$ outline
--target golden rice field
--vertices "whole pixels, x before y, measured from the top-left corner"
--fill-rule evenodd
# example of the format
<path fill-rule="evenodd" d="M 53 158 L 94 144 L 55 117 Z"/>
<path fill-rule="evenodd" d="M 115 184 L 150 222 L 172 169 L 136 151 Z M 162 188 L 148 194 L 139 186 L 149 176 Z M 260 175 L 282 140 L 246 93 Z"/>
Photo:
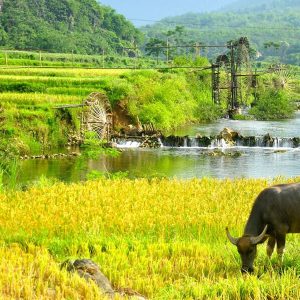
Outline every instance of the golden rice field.
<path fill-rule="evenodd" d="M 265 246 L 259 246 L 259 255 L 255 263 L 256 270 L 254 275 L 241 276 L 239 258 L 236 249 L 226 240 L 225 227 L 228 225 L 234 235 L 241 234 L 254 199 L 261 190 L 275 182 L 287 182 L 279 178 L 272 182 L 262 179 L 219 180 L 215 179 L 175 180 L 162 179 L 114 180 L 89 181 L 85 183 L 67 185 L 60 183 L 50 186 L 38 186 L 24 192 L 13 191 L 0 195 L 0 232 L 1 236 L 0 257 L 0 299 L 103 299 L 96 287 L 80 278 L 60 270 L 59 264 L 66 259 L 83 258 L 90 258 L 100 265 L 115 287 L 131 288 L 151 299 L 300 299 L 300 276 L 299 235 L 289 235 L 287 241 L 287 251 L 283 267 L 279 268 L 276 263 L 276 257 L 269 262 L 265 253 Z M 299 181 L 300 177 L 292 180 Z"/>

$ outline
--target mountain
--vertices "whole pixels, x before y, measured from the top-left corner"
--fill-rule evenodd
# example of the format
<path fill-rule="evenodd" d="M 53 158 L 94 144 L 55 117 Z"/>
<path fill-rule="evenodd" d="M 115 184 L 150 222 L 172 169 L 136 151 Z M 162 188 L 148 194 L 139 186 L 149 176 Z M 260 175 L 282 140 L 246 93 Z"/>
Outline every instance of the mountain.
<path fill-rule="evenodd" d="M 264 11 L 277 10 L 284 9 L 284 10 L 288 8 L 295 9 L 295 8 L 300 9 L 300 1 L 298 0 L 252 0 L 251 2 L 247 0 L 238 0 L 226 5 L 221 9 L 224 11 L 241 11 L 245 10 L 250 11 L 260 11 L 260 12 Z"/>
<path fill-rule="evenodd" d="M 141 29 L 146 35 L 148 40 L 159 39 L 166 39 L 167 33 L 177 26 L 184 26 L 184 32 L 182 35 L 181 43 L 188 44 L 199 42 L 203 44 L 217 44 L 221 45 L 230 40 L 236 39 L 242 36 L 247 36 L 255 49 L 259 51 L 262 56 L 261 59 L 275 60 L 279 57 L 282 62 L 296 64 L 300 65 L 300 42 L 299 38 L 300 30 L 300 0 L 253 0 L 250 4 L 245 0 L 240 0 L 233 5 L 225 7 L 220 11 L 209 13 L 189 13 L 175 17 L 165 18 L 151 26 L 145 26 Z M 211 57 L 215 57 L 222 50 L 208 49 L 206 53 Z"/>
<path fill-rule="evenodd" d="M 103 48 L 106 53 L 117 52 L 121 45 L 131 45 L 133 40 L 139 43 L 142 39 L 142 34 L 123 16 L 117 13 L 111 8 L 101 5 L 95 0 L 0 0 L 0 41 L 0 46 L 18 49 L 36 49 L 54 52 L 70 52 L 86 54 L 91 54 L 102 53 Z"/>

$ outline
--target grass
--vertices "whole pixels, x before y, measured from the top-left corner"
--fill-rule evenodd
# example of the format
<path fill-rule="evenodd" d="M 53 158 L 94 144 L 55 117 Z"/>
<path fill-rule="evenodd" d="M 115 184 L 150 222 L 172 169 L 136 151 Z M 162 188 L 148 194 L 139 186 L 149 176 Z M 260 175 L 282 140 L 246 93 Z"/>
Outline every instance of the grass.
<path fill-rule="evenodd" d="M 300 297 L 300 285 L 299 281 L 300 267 L 298 256 L 299 238 L 293 235 L 288 235 L 285 261 L 282 268 L 277 267 L 275 257 L 270 263 L 267 259 L 264 246 L 259 246 L 259 254 L 255 264 L 256 270 L 253 275 L 242 276 L 240 272 L 240 263 L 237 251 L 226 238 L 225 227 L 228 225 L 234 235 L 241 234 L 254 199 L 261 190 L 271 184 L 286 181 L 279 178 L 272 182 L 262 179 L 219 180 L 205 178 L 200 180 L 173 180 L 161 179 L 145 180 L 101 180 L 69 185 L 58 183 L 53 186 L 41 185 L 32 188 L 25 192 L 10 192 L 0 195 L 1 252 L 0 275 L 0 295 L 9 299 L 15 299 L 22 295 L 23 299 L 47 299 L 49 291 L 57 291 L 57 299 L 75 298 L 82 299 L 100 299 L 94 286 L 90 286 L 77 277 L 72 277 L 59 270 L 59 263 L 69 258 L 91 258 L 100 265 L 115 287 L 129 287 L 152 299 L 296 299 Z"/>

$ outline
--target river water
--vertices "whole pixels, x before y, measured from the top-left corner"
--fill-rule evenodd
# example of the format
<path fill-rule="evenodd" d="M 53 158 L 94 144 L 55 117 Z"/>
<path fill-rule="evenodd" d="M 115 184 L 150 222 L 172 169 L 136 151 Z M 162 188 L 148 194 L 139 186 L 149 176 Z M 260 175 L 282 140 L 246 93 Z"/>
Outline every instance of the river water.
<path fill-rule="evenodd" d="M 278 147 L 267 148 L 259 147 L 222 147 L 216 155 L 212 148 L 183 147 L 177 148 L 163 147 L 159 149 L 149 149 L 129 148 L 123 149 L 122 153 L 117 157 L 102 156 L 95 160 L 84 161 L 77 158 L 54 159 L 48 160 L 28 160 L 22 162 L 18 180 L 23 183 L 37 180 L 42 176 L 56 178 L 67 182 L 85 180 L 87 174 L 94 170 L 105 173 L 128 172 L 128 177 L 143 177 L 162 176 L 181 179 L 206 177 L 225 178 L 246 177 L 257 178 L 261 177 L 272 178 L 279 176 L 289 177 L 300 176 L 300 148 Z M 268 133 L 272 136 L 280 138 L 295 137 L 300 137 L 300 112 L 297 112 L 294 119 L 274 122 L 264 121 L 235 121 L 223 119 L 211 124 L 195 125 L 177 130 L 174 134 L 182 136 L 186 135 L 195 136 L 199 134 L 208 136 L 218 134 L 225 126 L 237 131 L 244 136 L 262 136 Z"/>

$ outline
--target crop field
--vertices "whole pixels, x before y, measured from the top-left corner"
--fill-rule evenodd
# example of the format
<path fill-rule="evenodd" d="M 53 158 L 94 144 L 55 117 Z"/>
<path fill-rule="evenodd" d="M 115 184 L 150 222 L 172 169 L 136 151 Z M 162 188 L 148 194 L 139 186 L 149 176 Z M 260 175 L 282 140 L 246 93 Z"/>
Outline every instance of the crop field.
<path fill-rule="evenodd" d="M 299 235 L 288 235 L 286 254 L 282 268 L 277 265 L 276 254 L 270 262 L 266 256 L 265 245 L 258 246 L 258 257 L 255 262 L 255 271 L 253 275 L 241 275 L 238 253 L 226 238 L 225 227 L 229 227 L 233 235 L 237 236 L 241 234 L 252 204 L 258 193 L 264 188 L 274 183 L 288 181 L 281 178 L 271 181 L 260 179 L 219 180 L 206 178 L 186 181 L 161 179 L 117 180 L 102 180 L 66 185 L 60 182 L 54 185 L 41 184 L 22 192 L 11 191 L 0 195 L 0 229 L 1 237 L 0 256 L 0 299 L 103 299 L 96 287 L 80 278 L 60 269 L 60 263 L 67 259 L 90 258 L 101 266 L 102 271 L 107 275 L 115 288 L 130 288 L 144 295 L 150 299 L 300 299 L 300 281 Z M 289 181 L 299 181 L 298 177 Z"/>
<path fill-rule="evenodd" d="M 0 117 L 1 133 L 0 138 L 14 138 L 18 140 L 13 143 L 25 145 L 20 150 L 21 154 L 35 153 L 37 154 L 43 152 L 45 147 L 58 148 L 65 144 L 67 139 L 64 127 L 60 123 L 60 116 L 58 111 L 52 108 L 60 105 L 69 104 L 79 104 L 92 92 L 103 92 L 109 94 L 113 99 L 115 89 L 118 84 L 117 80 L 120 75 L 131 71 L 125 70 L 85 69 L 47 68 L 40 68 L 4 67 L 0 69 Z M 79 126 L 78 110 L 75 109 L 69 112 L 72 114 L 73 130 Z"/>
<path fill-rule="evenodd" d="M 59 104 L 73 104 L 81 103 L 84 98 L 90 93 L 96 91 L 103 91 L 103 83 L 124 73 L 127 70 L 110 70 L 88 69 L 65 69 L 53 68 L 49 69 L 41 68 L 0 68 L 0 105 L 6 107 L 8 114 L 11 107 L 19 108 L 20 104 L 24 108 L 27 104 L 30 108 L 34 107 L 36 111 L 42 106 L 50 108 Z"/>
<path fill-rule="evenodd" d="M 0 49 L 0 66 L 22 66 L 51 67 L 91 67 L 102 68 L 121 67 L 126 68 L 147 67 L 166 66 L 165 61 L 162 60 L 158 61 L 152 58 L 143 56 L 140 52 L 138 57 L 131 57 L 125 52 L 120 55 L 106 53 L 102 53 L 97 55 L 90 55 L 70 53 L 50 53 L 39 51 L 26 51 L 8 50 Z"/>

